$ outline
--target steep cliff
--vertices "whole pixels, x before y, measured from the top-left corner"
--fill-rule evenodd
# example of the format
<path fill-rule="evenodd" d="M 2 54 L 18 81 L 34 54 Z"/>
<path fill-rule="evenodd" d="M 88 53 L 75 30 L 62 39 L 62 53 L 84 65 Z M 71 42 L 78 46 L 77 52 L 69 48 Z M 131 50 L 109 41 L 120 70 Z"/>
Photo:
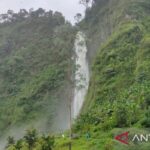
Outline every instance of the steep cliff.
<path fill-rule="evenodd" d="M 87 43 L 89 50 L 89 58 L 91 66 L 91 77 L 89 89 L 86 98 L 81 115 L 80 115 L 74 128 L 78 132 L 82 133 L 91 132 L 92 136 L 93 136 L 92 141 L 98 143 L 88 149 L 108 149 L 112 150 L 123 149 L 131 149 L 148 150 L 148 144 L 139 144 L 139 146 L 134 145 L 126 147 L 115 141 L 114 136 L 122 132 L 129 131 L 133 134 L 136 133 L 141 132 L 145 133 L 146 128 L 150 127 L 150 122 L 149 118 L 150 110 L 149 106 L 150 80 L 150 15 L 150 2 L 147 0 L 119 0 L 121 1 L 113 0 L 109 1 L 99 0 L 94 3 L 92 8 L 89 8 L 86 12 L 85 19 L 80 23 L 81 27 L 87 34 Z"/>
<path fill-rule="evenodd" d="M 16 135 L 16 129 L 20 131 L 24 130 L 28 126 L 33 126 L 43 131 L 50 131 L 52 128 L 54 131 L 63 130 L 68 128 L 69 111 L 68 104 L 68 89 L 70 89 L 68 81 L 68 71 L 70 68 L 70 62 L 73 50 L 73 46 L 75 37 L 75 31 L 70 23 L 67 22 L 60 12 L 47 12 L 42 9 L 37 9 L 39 10 L 27 12 L 26 10 L 22 10 L 18 13 L 10 11 L 6 14 L 2 14 L 0 18 L 7 17 L 0 22 L 0 135 L 3 135 L 3 132 L 8 132 L 11 127 L 13 131 Z M 60 119 L 64 117 L 63 121 Z M 55 123 L 57 120 L 57 127 Z M 59 121 L 61 121 L 61 127 L 60 125 Z"/>

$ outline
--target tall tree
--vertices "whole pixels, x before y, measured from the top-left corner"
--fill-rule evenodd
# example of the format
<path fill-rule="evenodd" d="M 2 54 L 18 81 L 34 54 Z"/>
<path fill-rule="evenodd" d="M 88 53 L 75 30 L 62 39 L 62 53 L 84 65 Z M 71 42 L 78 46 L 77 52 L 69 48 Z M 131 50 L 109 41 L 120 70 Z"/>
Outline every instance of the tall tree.
<path fill-rule="evenodd" d="M 7 149 L 8 148 L 11 146 L 14 146 L 15 142 L 14 137 L 9 136 L 7 140 L 7 144 L 5 148 Z"/>
<path fill-rule="evenodd" d="M 77 13 L 75 17 L 73 18 L 75 19 L 77 23 L 81 21 L 82 15 L 81 13 Z"/>
<path fill-rule="evenodd" d="M 33 146 L 37 140 L 37 135 L 38 135 L 36 130 L 34 129 L 30 130 L 27 130 L 27 132 L 25 136 L 24 137 L 25 141 L 28 143 L 29 147 L 29 149 L 32 149 Z"/>
<path fill-rule="evenodd" d="M 35 11 L 38 17 L 44 16 L 45 14 L 45 10 L 42 8 L 40 8 Z"/>
<path fill-rule="evenodd" d="M 20 9 L 19 16 L 20 14 L 20 17 L 24 18 L 28 17 L 28 11 L 24 9 Z"/>
<path fill-rule="evenodd" d="M 12 17 L 13 13 L 14 13 L 13 10 L 8 10 L 7 13 L 9 17 Z"/>
<path fill-rule="evenodd" d="M 8 14 L 1 14 L 1 18 L 2 22 L 7 22 L 8 20 Z"/>
<path fill-rule="evenodd" d="M 86 10 L 88 8 L 91 1 L 92 0 L 81 0 L 78 2 L 86 7 Z"/>

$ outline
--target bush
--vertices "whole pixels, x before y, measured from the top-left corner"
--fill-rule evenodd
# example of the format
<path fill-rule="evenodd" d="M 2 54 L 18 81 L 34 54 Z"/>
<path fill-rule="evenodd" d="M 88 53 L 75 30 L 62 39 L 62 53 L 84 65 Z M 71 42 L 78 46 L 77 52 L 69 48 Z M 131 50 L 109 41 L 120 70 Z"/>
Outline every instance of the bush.
<path fill-rule="evenodd" d="M 129 126 L 128 121 L 128 111 L 126 107 L 127 106 L 119 105 L 121 106 L 117 106 L 117 108 L 115 112 L 115 116 L 116 124 L 117 127 L 125 127 Z"/>
<path fill-rule="evenodd" d="M 144 127 L 149 128 L 150 126 L 150 107 L 145 114 L 145 116 L 141 122 L 141 125 Z"/>

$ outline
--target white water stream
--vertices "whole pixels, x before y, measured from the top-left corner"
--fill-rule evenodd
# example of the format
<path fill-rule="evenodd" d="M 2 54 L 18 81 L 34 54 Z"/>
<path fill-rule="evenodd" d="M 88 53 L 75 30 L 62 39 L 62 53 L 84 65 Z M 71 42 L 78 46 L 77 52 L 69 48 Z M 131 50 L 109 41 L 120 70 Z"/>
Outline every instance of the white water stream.
<path fill-rule="evenodd" d="M 75 87 L 74 91 L 73 106 L 73 118 L 76 118 L 80 112 L 81 109 L 87 92 L 89 83 L 89 68 L 87 58 L 87 49 L 85 40 L 85 36 L 82 32 L 78 32 L 76 37 L 75 44 L 75 51 L 76 55 L 75 62 L 76 66 L 75 77 Z"/>

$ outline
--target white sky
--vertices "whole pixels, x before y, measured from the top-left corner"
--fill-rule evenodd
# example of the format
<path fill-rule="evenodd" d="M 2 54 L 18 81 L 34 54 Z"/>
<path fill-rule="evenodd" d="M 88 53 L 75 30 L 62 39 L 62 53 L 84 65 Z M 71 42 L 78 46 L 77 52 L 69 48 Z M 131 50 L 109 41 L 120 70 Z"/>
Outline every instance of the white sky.
<path fill-rule="evenodd" d="M 4 13 L 7 12 L 8 9 L 15 10 L 13 11 L 17 12 L 22 8 L 24 8 L 28 10 L 31 8 L 32 8 L 36 9 L 40 7 L 45 9 L 48 10 L 58 11 L 62 12 L 66 19 L 72 22 L 74 22 L 74 17 L 79 11 L 79 13 L 83 13 L 84 11 L 84 7 L 79 4 L 79 0 L 0 0 L 0 13 Z"/>

